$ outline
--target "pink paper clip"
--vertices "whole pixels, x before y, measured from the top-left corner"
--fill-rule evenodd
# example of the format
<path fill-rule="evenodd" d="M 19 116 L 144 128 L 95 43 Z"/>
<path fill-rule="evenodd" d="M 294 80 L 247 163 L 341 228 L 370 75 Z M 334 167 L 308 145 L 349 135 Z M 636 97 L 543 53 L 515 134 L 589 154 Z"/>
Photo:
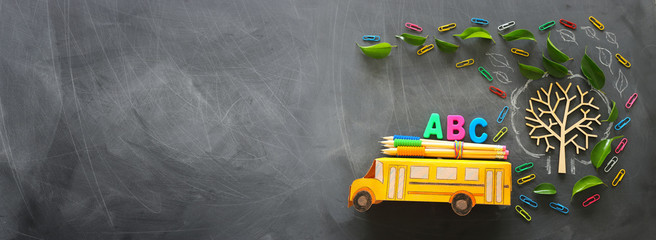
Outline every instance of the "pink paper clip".
<path fill-rule="evenodd" d="M 622 151 L 623 151 L 623 150 L 626 145 L 628 141 L 628 139 L 627 138 L 623 138 L 619 143 L 615 150 L 615 153 L 618 154 Z"/>
<path fill-rule="evenodd" d="M 499 96 L 500 97 L 505 99 L 507 95 L 506 94 L 505 92 L 493 86 L 490 86 L 489 89 L 491 92 Z"/>
<path fill-rule="evenodd" d="M 625 106 L 626 106 L 627 109 L 631 108 L 633 104 L 637 99 L 638 95 L 637 93 L 634 93 L 628 100 Z"/>
<path fill-rule="evenodd" d="M 405 27 L 415 31 L 421 32 L 424 30 L 421 27 L 415 24 L 408 22 L 406 22 L 405 25 Z"/>
<path fill-rule="evenodd" d="M 582 203 L 583 208 L 584 207 L 587 207 L 592 204 L 599 200 L 600 199 L 600 195 L 598 194 L 596 194 L 590 197 Z"/>

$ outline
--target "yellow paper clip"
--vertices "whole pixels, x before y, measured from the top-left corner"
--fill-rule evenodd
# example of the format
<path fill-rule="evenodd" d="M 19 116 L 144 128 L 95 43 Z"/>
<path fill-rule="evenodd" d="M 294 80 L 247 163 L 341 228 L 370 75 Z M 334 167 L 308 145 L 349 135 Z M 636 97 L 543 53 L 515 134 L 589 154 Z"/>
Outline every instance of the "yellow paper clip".
<path fill-rule="evenodd" d="M 619 183 L 623 178 L 626 172 L 625 173 L 625 169 L 621 169 L 616 176 L 612 182 L 612 186 L 617 186 Z"/>
<path fill-rule="evenodd" d="M 511 52 L 515 54 L 520 56 L 527 57 L 529 56 L 529 53 L 521 49 L 515 48 L 511 48 Z"/>
<path fill-rule="evenodd" d="M 631 67 L 631 63 L 618 53 L 615 56 L 619 62 L 627 68 L 630 68 Z"/>
<path fill-rule="evenodd" d="M 468 59 L 457 63 L 456 66 L 457 68 L 461 68 L 467 66 L 473 65 L 474 63 L 474 59 Z"/>
<path fill-rule="evenodd" d="M 494 142 L 498 142 L 503 135 L 508 131 L 507 127 L 503 127 L 496 135 L 493 139 Z"/>
<path fill-rule="evenodd" d="M 604 25 L 595 18 L 592 16 L 590 16 L 589 19 L 592 24 L 600 30 L 603 31 L 604 29 Z"/>
<path fill-rule="evenodd" d="M 534 174 L 530 174 L 530 175 L 523 177 L 517 180 L 517 183 L 520 185 L 524 184 L 536 178 L 536 175 Z"/>
<path fill-rule="evenodd" d="M 531 221 L 531 217 L 521 206 L 517 205 L 516 204 L 515 208 L 518 213 L 525 219 L 530 222 Z"/>
<path fill-rule="evenodd" d="M 431 50 L 435 47 L 434 46 L 433 44 L 428 44 L 430 45 L 427 45 L 419 49 L 417 52 L 418 55 L 422 55 Z"/>
<path fill-rule="evenodd" d="M 438 27 L 438 31 L 441 32 L 445 32 L 453 29 L 456 28 L 456 23 L 452 23 Z"/>

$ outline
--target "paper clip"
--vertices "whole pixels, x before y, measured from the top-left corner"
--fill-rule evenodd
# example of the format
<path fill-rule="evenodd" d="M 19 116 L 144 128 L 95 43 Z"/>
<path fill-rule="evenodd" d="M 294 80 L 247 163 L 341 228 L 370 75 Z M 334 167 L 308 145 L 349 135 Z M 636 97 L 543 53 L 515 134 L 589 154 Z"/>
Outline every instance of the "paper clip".
<path fill-rule="evenodd" d="M 545 23 L 540 26 L 539 25 L 539 30 L 543 31 L 548 29 L 554 26 L 555 25 L 555 21 L 550 21 L 546 23 Z"/>
<path fill-rule="evenodd" d="M 595 194 L 585 200 L 582 204 L 583 207 L 587 207 L 592 204 L 599 200 L 600 199 L 600 195 L 599 194 Z"/>
<path fill-rule="evenodd" d="M 627 68 L 630 68 L 631 67 L 631 63 L 627 60 L 621 55 L 618 52 L 615 56 L 619 62 Z"/>
<path fill-rule="evenodd" d="M 499 96 L 500 97 L 505 99 L 507 95 L 506 94 L 505 92 L 493 86 L 490 86 L 489 89 L 491 92 Z"/>
<path fill-rule="evenodd" d="M 418 50 L 417 53 L 418 55 L 422 55 L 427 52 L 433 49 L 434 47 L 434 45 L 432 44 L 428 44 L 430 45 L 427 45 Z"/>
<path fill-rule="evenodd" d="M 529 169 L 533 167 L 535 165 L 531 162 L 530 162 L 523 164 L 515 168 L 515 171 L 518 173 L 522 172 Z"/>
<path fill-rule="evenodd" d="M 498 123 L 502 123 L 503 119 L 504 120 L 507 113 L 509 109 L 508 106 L 505 106 L 501 111 L 498 117 L 497 121 Z"/>
<path fill-rule="evenodd" d="M 618 154 L 622 151 L 623 151 L 624 148 L 628 142 L 628 139 L 627 138 L 623 138 L 619 143 L 615 150 L 615 153 Z"/>
<path fill-rule="evenodd" d="M 527 57 L 529 56 L 529 53 L 521 49 L 515 48 L 511 48 L 511 52 L 515 54 L 520 56 Z"/>
<path fill-rule="evenodd" d="M 507 29 L 515 25 L 515 22 L 514 21 L 510 21 L 510 22 L 505 23 L 499 26 L 498 27 L 498 31 L 502 31 Z"/>
<path fill-rule="evenodd" d="M 405 25 L 406 28 L 416 31 L 420 32 L 424 31 L 422 30 L 424 29 L 419 26 L 415 24 L 408 22 L 406 22 Z"/>
<path fill-rule="evenodd" d="M 531 207 L 536 208 L 538 207 L 538 204 L 536 202 L 529 198 L 524 195 L 520 195 L 519 198 L 521 201 L 525 203 Z"/>
<path fill-rule="evenodd" d="M 617 124 L 616 124 L 614 128 L 616 129 L 614 130 L 620 130 L 631 121 L 630 117 L 626 117 L 626 118 L 622 120 Z"/>
<path fill-rule="evenodd" d="M 604 25 L 602 23 L 592 16 L 590 16 L 589 19 L 592 24 L 600 30 L 603 31 L 604 29 Z"/>
<path fill-rule="evenodd" d="M 515 209 L 524 219 L 525 219 L 530 222 L 531 221 L 531 217 L 521 206 L 517 205 L 516 204 Z"/>
<path fill-rule="evenodd" d="M 361 38 L 365 41 L 380 41 L 380 36 L 376 35 L 365 35 Z"/>
<path fill-rule="evenodd" d="M 481 18 L 472 18 L 471 21 L 473 23 L 483 25 L 488 25 L 489 23 L 489 21 Z"/>
<path fill-rule="evenodd" d="M 570 28 L 571 29 L 575 30 L 577 26 L 576 24 L 564 19 L 560 19 L 559 22 L 566 27 Z"/>
<path fill-rule="evenodd" d="M 493 79 L 492 77 L 486 69 L 481 66 L 481 67 L 478 68 L 478 70 L 487 80 L 491 82 Z"/>
<path fill-rule="evenodd" d="M 627 109 L 632 107 L 633 103 L 637 100 L 638 94 L 636 93 L 634 93 L 628 100 L 626 104 L 625 105 L 625 106 Z"/>
<path fill-rule="evenodd" d="M 438 31 L 441 32 L 445 32 L 453 29 L 456 28 L 456 23 L 452 23 L 438 27 Z"/>
<path fill-rule="evenodd" d="M 617 156 L 613 156 L 609 162 L 608 161 L 606 168 L 605 166 L 604 170 L 607 174 L 613 167 L 617 162 L 618 161 L 618 157 Z"/>
<path fill-rule="evenodd" d="M 625 169 L 621 169 L 616 176 L 612 182 L 612 186 L 617 186 L 623 178 L 626 172 Z"/>
<path fill-rule="evenodd" d="M 494 142 L 498 142 L 501 137 L 508 131 L 507 127 L 503 127 L 496 135 L 493 139 Z"/>
<path fill-rule="evenodd" d="M 553 209 L 560 212 L 564 214 L 568 214 L 569 213 L 569 209 L 566 207 L 558 203 L 552 202 L 550 202 L 549 206 Z"/>
<path fill-rule="evenodd" d="M 523 177 L 517 180 L 517 183 L 520 185 L 524 184 L 534 179 L 535 179 L 536 175 L 534 174 L 530 174 L 530 175 Z"/>
<path fill-rule="evenodd" d="M 456 66 L 457 68 L 461 68 L 467 66 L 473 65 L 474 63 L 474 59 L 468 59 L 457 63 Z"/>

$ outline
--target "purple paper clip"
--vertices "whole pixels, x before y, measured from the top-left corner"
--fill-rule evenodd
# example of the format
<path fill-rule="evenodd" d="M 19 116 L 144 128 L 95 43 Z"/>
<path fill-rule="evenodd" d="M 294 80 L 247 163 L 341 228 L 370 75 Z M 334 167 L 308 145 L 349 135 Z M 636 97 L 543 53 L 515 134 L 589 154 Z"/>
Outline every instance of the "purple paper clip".
<path fill-rule="evenodd" d="M 421 32 L 424 30 L 419 26 L 415 24 L 408 22 L 406 22 L 405 25 L 406 28 L 416 31 Z"/>
<path fill-rule="evenodd" d="M 627 109 L 631 108 L 633 104 L 636 100 L 638 96 L 637 92 L 636 94 L 635 92 L 628 100 L 625 106 Z"/>
<path fill-rule="evenodd" d="M 628 141 L 628 139 L 627 138 L 623 138 L 619 143 L 615 150 L 615 153 L 618 154 L 622 151 L 623 151 L 623 150 L 626 145 Z"/>

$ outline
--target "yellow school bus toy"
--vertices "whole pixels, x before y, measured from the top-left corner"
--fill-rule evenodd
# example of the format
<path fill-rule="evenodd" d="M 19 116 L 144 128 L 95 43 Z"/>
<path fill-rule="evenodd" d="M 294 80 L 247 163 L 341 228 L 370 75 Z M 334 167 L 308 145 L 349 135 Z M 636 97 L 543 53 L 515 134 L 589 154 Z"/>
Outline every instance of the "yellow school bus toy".
<path fill-rule="evenodd" d="M 491 205 L 511 205 L 512 177 L 511 166 L 510 162 L 500 161 L 433 159 L 411 158 L 379 158 L 374 160 L 373 164 L 363 178 L 354 180 L 350 187 L 348 207 L 354 206 L 357 211 L 364 212 L 368 210 L 372 204 L 377 204 L 383 201 L 402 201 L 441 202 L 450 203 L 454 212 L 461 216 L 466 216 L 476 204 Z"/>

